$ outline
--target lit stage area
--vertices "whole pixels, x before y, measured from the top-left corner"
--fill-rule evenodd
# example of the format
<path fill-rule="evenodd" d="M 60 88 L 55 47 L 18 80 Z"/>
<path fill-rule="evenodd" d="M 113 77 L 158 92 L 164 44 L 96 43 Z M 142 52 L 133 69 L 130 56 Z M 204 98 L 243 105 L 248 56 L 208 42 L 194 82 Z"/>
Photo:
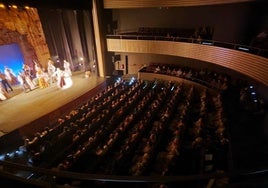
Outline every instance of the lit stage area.
<path fill-rule="evenodd" d="M 72 77 L 73 83 L 71 87 L 66 89 L 62 89 L 58 88 L 57 83 L 53 83 L 53 84 L 46 88 L 37 88 L 29 92 L 25 93 L 21 85 L 13 86 L 14 92 L 9 92 L 10 98 L 0 102 L 0 136 L 2 137 L 13 131 L 16 132 L 15 130 L 22 132 L 23 135 L 28 135 L 45 126 L 48 126 L 54 123 L 57 119 L 57 117 L 61 116 L 70 111 L 67 111 L 74 107 L 79 105 L 85 98 L 90 96 L 91 92 L 95 92 L 104 87 L 105 85 L 106 78 L 102 78 L 94 75 L 89 76 L 91 77 L 86 78 L 84 72 L 74 72 Z"/>

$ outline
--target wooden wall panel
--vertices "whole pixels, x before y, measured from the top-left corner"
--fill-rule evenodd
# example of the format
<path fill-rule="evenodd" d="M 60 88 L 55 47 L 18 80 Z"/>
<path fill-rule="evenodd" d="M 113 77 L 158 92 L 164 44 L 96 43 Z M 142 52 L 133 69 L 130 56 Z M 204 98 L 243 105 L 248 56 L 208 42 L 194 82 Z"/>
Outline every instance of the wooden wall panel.
<path fill-rule="evenodd" d="M 215 5 L 233 3 L 237 3 L 255 1 L 253 0 L 201 0 L 203 1 L 197 0 L 104 0 L 104 8 L 110 9 L 125 8 L 141 8 L 160 7 L 177 7 L 196 6 L 211 5 Z"/>
<path fill-rule="evenodd" d="M 195 59 L 216 64 L 225 67 L 229 68 L 248 76 L 268 86 L 268 59 L 263 57 L 248 53 L 240 51 L 224 48 L 206 45 L 194 44 L 190 43 L 163 41 L 139 40 L 115 39 L 107 39 L 107 45 L 108 51 L 113 52 L 136 53 L 159 54 L 176 56 Z"/>

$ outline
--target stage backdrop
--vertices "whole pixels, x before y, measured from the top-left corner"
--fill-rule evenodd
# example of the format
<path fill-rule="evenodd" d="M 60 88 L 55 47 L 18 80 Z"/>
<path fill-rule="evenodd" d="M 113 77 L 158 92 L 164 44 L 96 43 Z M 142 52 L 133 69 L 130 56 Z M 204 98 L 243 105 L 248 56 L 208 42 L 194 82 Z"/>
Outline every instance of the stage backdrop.
<path fill-rule="evenodd" d="M 4 72 L 4 67 L 6 66 L 12 70 L 17 77 L 19 71 L 22 70 L 22 66 L 24 62 L 23 57 L 23 55 L 19 46 L 17 43 L 12 43 L 14 44 L 0 45 L 0 68 L 1 72 Z"/>

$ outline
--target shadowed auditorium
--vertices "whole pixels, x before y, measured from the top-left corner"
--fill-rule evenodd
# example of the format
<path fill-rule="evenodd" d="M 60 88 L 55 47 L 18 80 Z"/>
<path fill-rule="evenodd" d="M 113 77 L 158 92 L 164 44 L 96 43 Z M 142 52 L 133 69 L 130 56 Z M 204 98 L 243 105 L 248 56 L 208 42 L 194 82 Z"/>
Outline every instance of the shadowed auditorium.
<path fill-rule="evenodd" d="M 1 187 L 33 188 L 38 187 L 77 188 L 92 187 L 97 188 L 124 187 L 135 188 L 139 187 L 152 188 L 229 188 L 268 187 L 268 22 L 268 3 L 264 0 L 184 0 L 142 0 L 138 1 L 128 0 L 0 0 L 0 173 Z"/>

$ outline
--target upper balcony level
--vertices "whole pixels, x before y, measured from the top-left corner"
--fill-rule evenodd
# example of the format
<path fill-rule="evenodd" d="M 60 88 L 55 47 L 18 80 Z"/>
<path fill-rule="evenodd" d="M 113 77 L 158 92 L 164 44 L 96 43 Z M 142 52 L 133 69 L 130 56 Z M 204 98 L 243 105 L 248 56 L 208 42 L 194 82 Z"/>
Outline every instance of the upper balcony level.
<path fill-rule="evenodd" d="M 157 54 L 168 55 L 201 60 L 202 61 L 211 63 L 231 69 L 248 76 L 253 79 L 267 86 L 268 86 L 268 50 L 241 45 L 208 40 L 198 40 L 190 38 L 174 37 L 152 36 L 126 35 L 107 35 L 107 50 L 111 52 L 138 53 Z"/>
<path fill-rule="evenodd" d="M 121 1 L 115 0 L 104 0 L 104 8 L 110 9 L 115 8 L 117 9 L 122 8 L 139 8 L 158 7 L 181 7 L 198 6 L 227 4 L 234 3 L 238 3 L 251 2 L 256 0 L 208 0 L 204 1 L 196 0 L 186 0 L 182 1 L 172 0 L 145 0 L 141 1 L 125 0 L 119 0 Z"/>

